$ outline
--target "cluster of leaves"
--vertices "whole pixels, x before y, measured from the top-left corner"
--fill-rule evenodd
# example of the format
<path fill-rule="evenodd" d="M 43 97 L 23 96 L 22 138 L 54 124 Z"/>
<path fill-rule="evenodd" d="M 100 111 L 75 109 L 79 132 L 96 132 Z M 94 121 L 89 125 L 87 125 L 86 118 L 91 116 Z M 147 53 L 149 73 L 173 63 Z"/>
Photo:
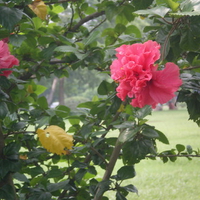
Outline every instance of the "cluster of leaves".
<path fill-rule="evenodd" d="M 116 83 L 104 81 L 98 86 L 98 94 L 106 98 L 95 97 L 89 102 L 81 103 L 78 107 L 78 111 L 70 110 L 66 105 L 59 105 L 54 109 L 50 108 L 46 98 L 42 95 L 46 87 L 36 84 L 36 81 L 53 76 L 60 78 L 69 76 L 68 70 L 77 70 L 83 68 L 109 74 L 109 66 L 115 54 L 114 48 L 122 44 L 131 44 L 137 42 L 142 42 L 148 39 L 157 40 L 162 46 L 161 62 L 172 61 L 178 63 L 182 70 L 187 70 L 190 75 L 192 70 L 198 72 L 199 58 L 200 17 L 198 13 L 200 6 L 199 1 L 185 0 L 180 1 L 172 0 L 135 0 L 131 1 L 121 0 L 111 1 L 107 0 L 99 1 L 79 0 L 49 1 L 1 0 L 0 5 L 0 39 L 8 37 L 11 52 L 20 60 L 20 65 L 14 68 L 11 77 L 0 76 L 0 199 L 10 199 L 30 200 L 37 199 L 76 199 L 80 200 L 87 199 L 109 199 L 102 195 L 108 190 L 116 190 L 116 200 L 125 200 L 129 192 L 138 193 L 134 185 L 122 185 L 123 180 L 135 177 L 134 165 L 149 156 L 153 158 L 159 154 L 165 163 L 171 155 L 176 155 L 176 151 L 172 150 L 158 154 L 156 147 L 156 139 L 166 144 L 169 142 L 163 133 L 148 125 L 145 117 L 151 113 L 151 108 L 147 106 L 141 109 L 131 107 L 127 102 L 121 102 L 115 95 Z M 36 129 L 55 124 L 74 136 L 74 148 L 66 155 L 59 155 L 48 152 L 41 145 L 36 135 Z M 199 100 L 199 73 L 187 76 L 187 85 L 183 85 L 180 100 L 187 103 L 190 117 L 199 124 L 199 108 L 194 107 Z M 124 164 L 113 176 L 112 171 L 117 159 L 121 159 Z M 189 147 L 185 153 L 183 148 L 180 144 L 176 149 L 180 155 L 195 153 Z M 136 26 L 138 20 L 149 24 L 141 28 Z M 100 178 L 99 169 L 105 172 L 104 178 Z"/>

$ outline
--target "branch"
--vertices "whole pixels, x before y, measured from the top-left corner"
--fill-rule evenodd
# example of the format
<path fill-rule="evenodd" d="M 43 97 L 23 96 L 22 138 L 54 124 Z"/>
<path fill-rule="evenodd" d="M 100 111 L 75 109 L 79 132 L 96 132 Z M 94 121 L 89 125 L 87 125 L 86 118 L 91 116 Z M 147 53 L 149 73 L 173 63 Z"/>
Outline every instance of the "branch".
<path fill-rule="evenodd" d="M 173 155 L 149 155 L 145 157 L 150 158 L 162 157 L 160 158 L 167 157 L 187 157 L 185 158 L 190 157 L 200 157 L 200 155 L 196 154 L 198 155 L 189 154 L 183 155 L 185 154 L 177 154 Z"/>
<path fill-rule="evenodd" d="M 185 70 L 189 70 L 196 69 L 200 68 L 200 66 L 190 66 L 192 67 L 188 67 L 180 70 L 183 70 L 181 71 Z"/>
<path fill-rule="evenodd" d="M 59 0 L 61 1 L 53 2 L 45 2 L 46 5 L 57 4 L 61 3 L 74 2 L 79 1 L 77 0 Z"/>
<path fill-rule="evenodd" d="M 67 33 L 70 32 L 74 32 L 79 29 L 80 26 L 89 21 L 100 16 L 101 16 L 105 14 L 105 11 L 100 11 L 102 12 L 97 12 L 90 15 L 82 19 L 74 26 L 63 34 L 66 36 Z"/>
<path fill-rule="evenodd" d="M 35 131 L 22 131 L 18 132 L 10 132 L 6 134 L 4 134 L 4 138 L 6 138 L 8 136 L 13 134 L 14 135 L 19 134 L 32 133 L 33 133 L 34 135 Z"/>
<path fill-rule="evenodd" d="M 102 180 L 102 181 L 109 180 L 110 177 L 113 171 L 115 165 L 120 153 L 121 149 L 123 145 L 123 144 L 118 141 L 120 140 L 117 140 L 116 143 L 115 147 L 110 158 L 109 163 L 104 174 L 104 176 Z M 93 200 L 101 200 L 101 199 L 103 195 L 101 188 L 103 186 L 99 186 L 97 189 L 96 193 Z M 120 134 L 124 131 L 122 130 L 121 130 Z"/>

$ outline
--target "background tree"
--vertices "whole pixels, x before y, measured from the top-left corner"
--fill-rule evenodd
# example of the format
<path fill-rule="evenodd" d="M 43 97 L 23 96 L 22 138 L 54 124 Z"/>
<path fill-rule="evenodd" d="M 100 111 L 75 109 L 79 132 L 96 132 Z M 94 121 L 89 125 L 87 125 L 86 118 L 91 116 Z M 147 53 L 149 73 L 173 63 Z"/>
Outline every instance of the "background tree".
<path fill-rule="evenodd" d="M 7 199 L 33 200 L 38 199 L 108 199 L 103 193 L 109 190 L 116 190 L 116 200 L 125 199 L 129 192 L 138 192 L 134 185 L 122 185 L 123 180 L 135 177 L 134 165 L 147 156 L 154 158 L 158 155 L 165 162 L 172 156 L 199 156 L 198 151 L 194 151 L 190 148 L 185 150 L 181 144 L 174 150 L 163 152 L 156 152 L 156 140 L 168 144 L 168 140 L 163 133 L 150 126 L 144 118 L 151 113 L 151 107 L 147 105 L 141 108 L 131 106 L 128 101 L 122 102 L 116 95 L 116 88 L 118 84 L 110 79 L 110 66 L 115 56 L 115 49 L 123 44 L 143 43 L 149 40 L 154 40 L 161 44 L 161 56 L 159 62 L 159 66 L 163 65 L 168 62 L 173 62 L 179 66 L 182 73 L 183 84 L 177 101 L 186 102 L 190 118 L 199 125 L 200 116 L 199 97 L 199 78 L 200 18 L 199 14 L 200 2 L 191 0 L 134 0 L 130 1 L 124 0 L 109 1 L 63 0 L 45 1 L 33 0 L 0 0 L 0 37 L 3 41 L 8 43 L 10 51 L 19 61 L 19 65 L 12 68 L 12 73 L 7 77 L 5 67 L 0 63 L 1 72 L 0 81 L 0 199 Z M 49 87 L 53 82 L 48 82 L 52 76 L 54 80 L 66 78 L 72 81 L 76 81 L 86 88 L 91 86 L 100 73 L 106 74 L 106 78 L 97 86 L 98 96 L 88 97 L 88 101 L 78 105 L 78 110 L 71 109 L 63 104 L 51 109 L 48 105 L 52 100 L 51 95 L 47 98 L 43 95 L 47 88 L 38 82 L 46 79 L 45 85 Z M 116 174 L 112 174 L 113 168 L 117 159 L 122 159 L 124 165 L 119 169 Z M 68 84 L 65 82 L 73 95 L 79 93 L 71 82 Z M 119 130 L 119 137 L 107 137 L 107 134 L 114 130 Z M 104 177 L 98 178 L 98 166 L 105 171 Z M 82 71 L 83 82 L 78 78 L 78 71 Z M 59 167 L 59 162 L 66 162 L 65 167 Z M 71 137 L 63 129 L 73 136 L 73 149 Z M 137 28 L 136 24 L 141 24 Z"/>

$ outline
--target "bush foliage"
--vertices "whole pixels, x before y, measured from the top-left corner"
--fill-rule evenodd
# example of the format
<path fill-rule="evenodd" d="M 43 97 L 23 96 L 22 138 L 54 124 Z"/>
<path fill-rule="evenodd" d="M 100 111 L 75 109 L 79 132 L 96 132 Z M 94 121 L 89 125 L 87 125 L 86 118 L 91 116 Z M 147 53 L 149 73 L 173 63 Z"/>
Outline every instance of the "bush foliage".
<path fill-rule="evenodd" d="M 154 127 L 150 126 L 145 118 L 152 110 L 150 106 L 146 106 L 140 109 L 121 101 L 116 95 L 117 83 L 105 79 L 99 86 L 97 90 L 100 97 L 95 97 L 90 101 L 80 103 L 76 112 L 65 105 L 59 105 L 55 108 L 50 108 L 47 99 L 42 95 L 47 88 L 37 84 L 44 76 L 48 81 L 51 75 L 60 78 L 69 76 L 68 71 L 81 69 L 94 70 L 99 73 L 110 74 L 109 66 L 115 57 L 115 49 L 121 45 L 155 40 L 162 45 L 160 63 L 175 62 L 180 68 L 183 84 L 179 92 L 178 101 L 186 103 L 191 120 L 200 125 L 200 97 L 199 93 L 200 81 L 199 69 L 200 65 L 200 2 L 192 0 L 117 0 L 113 1 L 109 0 L 56 0 L 52 1 L 12 0 L 0 0 L 0 39 L 7 39 L 11 53 L 20 61 L 19 65 L 12 68 L 13 73 L 8 77 L 0 76 L 0 199 L 41 200 L 58 199 L 83 200 L 87 199 L 104 200 L 108 199 L 103 193 L 109 190 L 116 190 L 116 200 L 125 200 L 128 193 L 138 193 L 135 185 L 123 185 L 124 180 L 134 178 L 135 174 L 134 165 L 147 157 L 154 159 L 158 155 L 164 162 L 177 160 L 175 155 L 200 155 L 197 151 L 179 144 L 174 149 L 163 152 L 157 152 L 156 144 L 157 140 L 167 144 L 169 142 L 165 135 Z M 73 136 L 73 148 L 60 156 L 49 152 L 43 147 L 38 139 L 36 132 L 38 128 L 42 129 L 51 125 L 58 126 Z M 112 172 L 117 159 L 121 159 L 124 164 L 114 175 Z M 115 130 L 119 130 L 119 137 L 114 137 L 107 134 Z M 105 173 L 103 177 L 99 177 L 98 172 L 99 166 Z"/>

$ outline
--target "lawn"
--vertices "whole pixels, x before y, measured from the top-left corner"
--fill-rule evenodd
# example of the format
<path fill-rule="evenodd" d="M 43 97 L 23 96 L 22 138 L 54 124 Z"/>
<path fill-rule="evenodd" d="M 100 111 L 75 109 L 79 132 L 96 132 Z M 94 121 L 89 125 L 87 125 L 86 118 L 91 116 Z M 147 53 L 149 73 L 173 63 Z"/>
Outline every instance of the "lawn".
<path fill-rule="evenodd" d="M 139 163 L 135 165 L 135 167 L 137 174 L 135 178 L 127 181 L 123 183 L 123 185 L 134 184 L 137 188 L 139 193 L 138 197 L 136 194 L 129 193 L 128 200 L 196 200 L 200 199 L 200 158 L 193 158 L 191 162 L 186 158 L 178 158 L 177 162 L 168 162 L 164 164 L 160 159 L 154 161 L 150 160 L 144 160 Z M 170 145 L 165 145 L 161 143 L 158 143 L 158 151 L 168 150 L 169 149 L 174 148 L 176 144 L 191 145 L 195 149 L 200 148 L 200 128 L 192 121 L 187 119 L 189 118 L 187 111 L 183 108 L 179 108 L 178 110 L 172 110 L 154 111 L 151 116 L 148 117 L 149 123 L 154 126 L 159 130 L 163 132 L 168 138 L 170 142 Z M 115 200 L 115 195 L 111 192 L 106 193 L 108 194 L 110 200 Z M 117 165 L 121 165 L 120 161 Z"/>

